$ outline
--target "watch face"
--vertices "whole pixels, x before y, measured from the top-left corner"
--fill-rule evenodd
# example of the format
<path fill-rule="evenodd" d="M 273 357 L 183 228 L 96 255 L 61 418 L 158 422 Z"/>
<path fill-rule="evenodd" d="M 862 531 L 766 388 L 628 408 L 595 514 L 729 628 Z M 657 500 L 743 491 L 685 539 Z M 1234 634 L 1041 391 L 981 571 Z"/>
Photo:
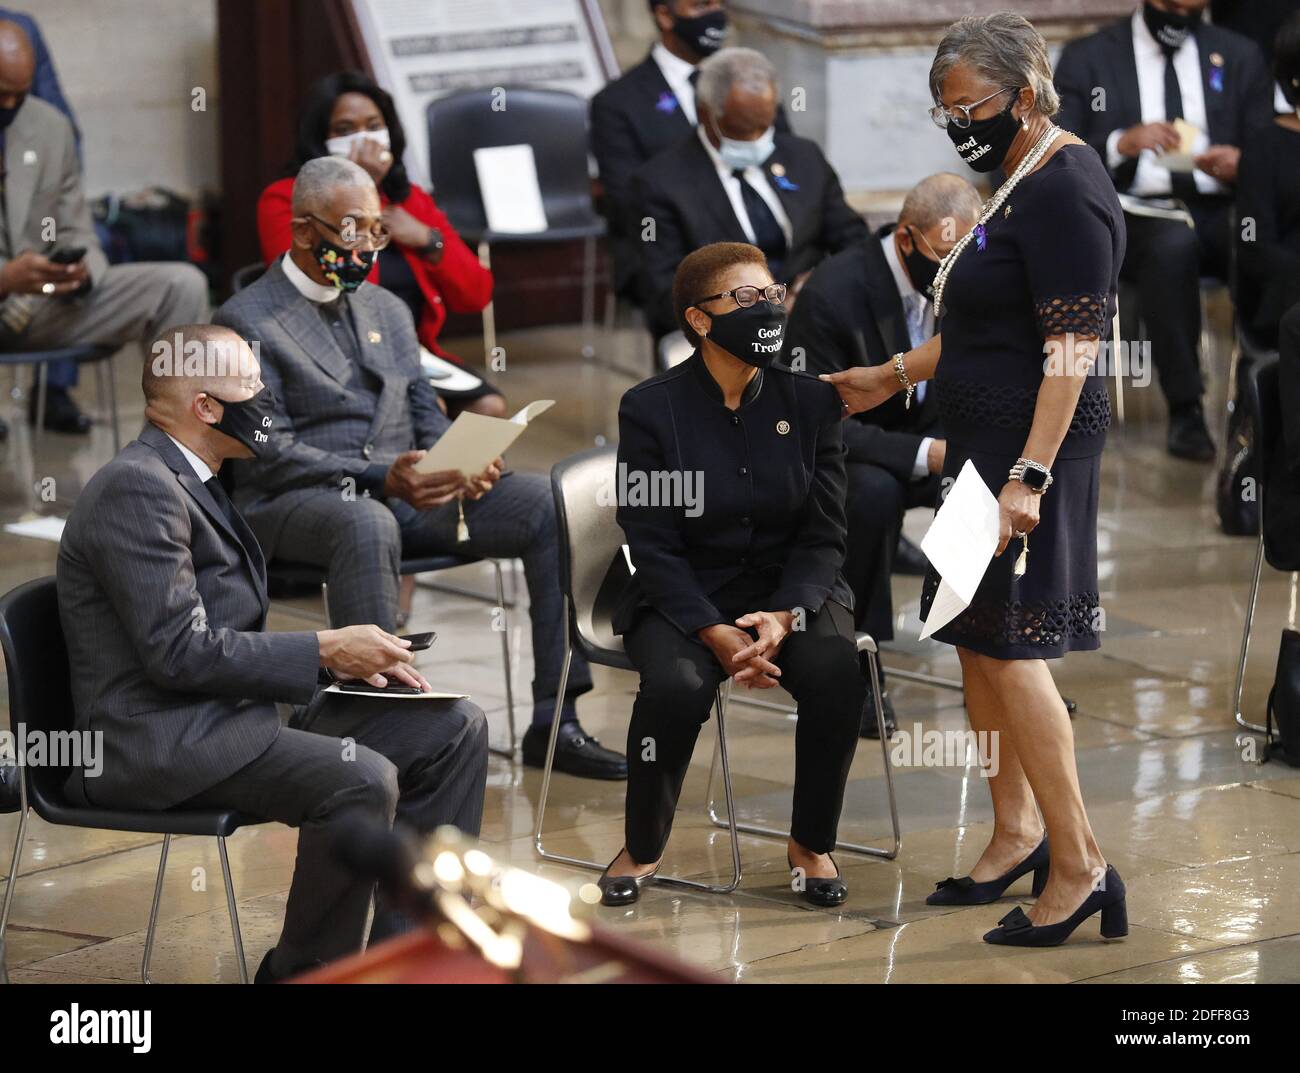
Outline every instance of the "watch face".
<path fill-rule="evenodd" d="M 1029 488 L 1036 490 L 1041 490 L 1044 486 L 1046 482 L 1046 474 L 1042 471 L 1026 467 L 1023 475 L 1021 479 Z"/>

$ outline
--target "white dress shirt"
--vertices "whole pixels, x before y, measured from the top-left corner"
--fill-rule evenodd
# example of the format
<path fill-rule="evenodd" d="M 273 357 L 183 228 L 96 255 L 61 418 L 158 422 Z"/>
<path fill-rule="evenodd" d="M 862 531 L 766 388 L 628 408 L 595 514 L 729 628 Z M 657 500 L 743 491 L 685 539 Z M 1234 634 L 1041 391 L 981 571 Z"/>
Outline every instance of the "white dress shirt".
<path fill-rule="evenodd" d="M 193 470 L 200 482 L 205 483 L 215 475 L 201 458 L 184 444 L 168 433 L 164 433 L 180 451 Z"/>
<path fill-rule="evenodd" d="M 672 54 L 661 42 L 656 42 L 651 51 L 651 57 L 659 68 L 680 106 L 683 116 L 694 126 L 697 122 L 694 87 L 689 78 L 696 69 L 694 65 Z"/>
<path fill-rule="evenodd" d="M 749 243 L 755 244 L 755 236 L 750 219 L 745 207 L 739 179 L 733 175 L 732 170 L 722 159 L 708 138 L 703 128 L 697 126 L 697 134 L 706 151 L 717 169 L 720 181 Z M 792 225 L 778 197 L 769 182 L 766 172 L 761 167 L 748 167 L 743 173 L 746 181 L 754 188 L 772 212 L 785 237 L 788 249 L 792 243 Z"/>
<path fill-rule="evenodd" d="M 889 266 L 907 318 L 909 339 L 913 348 L 921 345 L 934 334 L 935 320 L 933 306 L 925 296 L 915 289 L 898 256 L 894 235 L 893 231 L 881 239 L 882 250 Z M 928 454 L 933 437 L 924 437 L 919 446 L 912 473 L 914 479 L 922 479 L 929 475 Z M 923 381 L 916 384 L 914 402 L 919 405 L 923 401 L 928 384 Z M 912 325 L 918 319 L 921 326 L 920 332 L 914 332 Z M 915 317 L 915 311 L 919 308 L 924 311 L 920 318 Z"/>
<path fill-rule="evenodd" d="M 1140 7 L 1132 17 L 1132 31 L 1140 101 L 1141 123 L 1166 122 L 1164 79 L 1166 64 L 1165 53 L 1148 29 Z M 1184 120 L 1201 131 L 1194 148 L 1195 155 L 1204 152 L 1210 145 L 1204 87 L 1199 50 L 1195 35 L 1191 35 L 1175 53 L 1173 62 L 1181 93 Z M 1135 177 L 1129 193 L 1143 197 L 1168 197 L 1172 191 L 1170 171 L 1158 164 L 1158 156 L 1153 150 L 1142 150 L 1139 155 Z M 1192 174 L 1199 193 L 1206 194 L 1227 194 L 1228 188 L 1198 168 Z M 1107 162 L 1112 171 L 1122 165 L 1125 159 L 1116 148 L 1123 131 L 1117 129 L 1108 136 L 1106 147 Z"/>
<path fill-rule="evenodd" d="M 341 292 L 339 288 L 318 283 L 313 280 L 294 263 L 288 251 L 281 258 L 281 266 L 286 276 L 303 297 L 314 303 L 321 304 L 336 301 Z"/>

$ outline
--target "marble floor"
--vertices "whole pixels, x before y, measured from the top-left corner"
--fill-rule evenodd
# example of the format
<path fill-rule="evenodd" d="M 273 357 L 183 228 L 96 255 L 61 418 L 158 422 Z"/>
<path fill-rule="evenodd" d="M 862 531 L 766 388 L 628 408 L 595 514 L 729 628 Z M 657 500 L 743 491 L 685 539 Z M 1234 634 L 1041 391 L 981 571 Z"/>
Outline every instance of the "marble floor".
<path fill-rule="evenodd" d="M 1101 942 L 1093 923 L 1058 949 L 1018 951 L 988 947 L 979 936 L 1029 891 L 1023 880 L 1001 904 L 954 911 L 927 908 L 923 899 L 938 879 L 968 871 L 986 839 L 992 817 L 977 767 L 927 765 L 903 756 L 894 768 L 904 847 L 895 862 L 840 855 L 852 893 L 841 911 L 816 911 L 793 900 L 781 842 L 743 837 L 744 880 L 737 894 L 721 898 L 666 886 L 651 887 L 634 909 L 583 911 L 613 929 L 737 982 L 1015 982 L 1300 981 L 1300 772 L 1275 762 L 1259 767 L 1229 712 L 1255 542 L 1219 534 L 1212 506 L 1213 468 L 1171 460 L 1163 450 L 1164 407 L 1156 388 L 1128 385 L 1126 424 L 1114 431 L 1104 461 L 1100 546 L 1106 629 L 1101 653 L 1067 657 L 1054 668 L 1061 691 L 1079 702 L 1074 725 L 1082 784 L 1102 847 L 1128 885 L 1130 934 L 1124 942 Z M 8 938 L 10 975 L 15 982 L 131 981 L 137 978 L 160 838 L 52 827 L 32 818 Z M 507 370 L 495 377 L 516 407 L 538 396 L 560 399 L 510 463 L 542 472 L 565 454 L 615 437 L 616 403 L 629 378 L 579 356 L 579 332 L 552 328 L 506 337 Z M 181 837 L 173 845 L 152 975 L 160 981 L 237 980 L 214 842 Z M 411 627 L 438 630 L 439 641 L 419 664 L 436 685 L 469 691 L 488 712 L 496 741 L 505 739 L 506 713 L 498 644 L 485 603 L 420 588 Z M 29 512 L 62 513 L 113 447 L 105 424 L 83 441 L 50 435 L 33 445 L 13 400 L 5 400 L 12 435 L 0 449 L 0 522 L 9 523 Z M 790 715 L 733 704 L 728 722 L 739 812 L 779 827 L 787 818 L 794 732 Z M 236 833 L 230 847 L 248 958 L 254 966 L 277 935 L 293 861 L 294 831 L 266 824 Z M 622 785 L 556 777 L 548 814 L 549 845 L 558 851 L 606 861 L 621 845 Z M 530 837 L 541 774 L 496 756 L 490 764 L 483 842 L 502 861 L 535 868 Z M 703 808 L 713 735 L 705 730 L 688 780 L 665 867 L 695 878 L 721 875 L 731 866 L 727 833 L 710 826 Z M 1265 571 L 1244 710 L 1261 720 L 1281 626 L 1296 611 L 1292 578 Z M 841 836 L 880 845 L 890 834 L 880 747 L 864 741 L 854 764 Z M 917 638 L 918 579 L 895 578 L 899 641 L 885 649 L 886 666 L 956 676 L 952 651 Z M 895 678 L 891 688 L 903 731 L 958 730 L 966 727 L 960 693 Z M 622 743 L 635 682 L 629 673 L 597 670 L 597 689 L 579 703 L 585 726 L 611 745 Z M 0 532 L 0 591 L 54 570 L 55 545 Z M 1220 439 L 1228 357 L 1223 307 L 1216 304 L 1214 346 L 1208 361 L 1216 436 Z M 116 381 L 127 431 L 140 423 L 135 355 L 116 358 Z M 627 329 L 603 348 L 618 363 L 648 370 L 649 353 L 640 333 Z M 270 628 L 300 628 L 320 612 L 316 600 L 277 601 Z M 522 612 L 511 621 L 517 695 L 531 678 L 531 655 Z M 535 870 L 577 890 L 592 875 L 548 864 Z M 0 815 L 0 849 L 6 867 L 17 817 Z M 486 587 L 490 577 L 466 567 L 462 585 Z M 928 517 L 913 511 L 907 530 L 919 539 Z"/>

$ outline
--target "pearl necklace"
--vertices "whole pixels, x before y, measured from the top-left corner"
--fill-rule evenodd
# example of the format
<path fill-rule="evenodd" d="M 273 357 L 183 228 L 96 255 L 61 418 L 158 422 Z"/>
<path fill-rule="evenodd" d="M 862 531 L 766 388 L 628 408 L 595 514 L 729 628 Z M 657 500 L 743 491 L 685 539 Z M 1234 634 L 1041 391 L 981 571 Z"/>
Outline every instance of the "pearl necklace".
<path fill-rule="evenodd" d="M 1052 124 L 1008 179 L 999 188 L 984 206 L 977 224 L 960 239 L 941 263 L 933 285 L 935 315 L 940 318 L 944 313 L 943 298 L 948 278 L 957 260 L 970 243 L 976 238 L 976 232 L 984 227 L 1002 207 L 1021 180 L 1039 163 L 1057 137 L 1068 132 Z"/>

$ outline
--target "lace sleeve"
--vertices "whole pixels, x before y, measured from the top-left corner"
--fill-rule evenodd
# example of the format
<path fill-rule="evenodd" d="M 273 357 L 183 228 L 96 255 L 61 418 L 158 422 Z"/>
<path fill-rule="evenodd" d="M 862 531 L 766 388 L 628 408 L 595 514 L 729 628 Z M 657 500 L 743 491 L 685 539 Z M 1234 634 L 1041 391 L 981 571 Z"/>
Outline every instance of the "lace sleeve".
<path fill-rule="evenodd" d="M 1071 333 L 1079 336 L 1100 338 L 1104 335 L 1109 313 L 1108 297 L 1105 292 L 1046 298 L 1035 303 L 1035 316 L 1039 331 L 1044 338 Z"/>

